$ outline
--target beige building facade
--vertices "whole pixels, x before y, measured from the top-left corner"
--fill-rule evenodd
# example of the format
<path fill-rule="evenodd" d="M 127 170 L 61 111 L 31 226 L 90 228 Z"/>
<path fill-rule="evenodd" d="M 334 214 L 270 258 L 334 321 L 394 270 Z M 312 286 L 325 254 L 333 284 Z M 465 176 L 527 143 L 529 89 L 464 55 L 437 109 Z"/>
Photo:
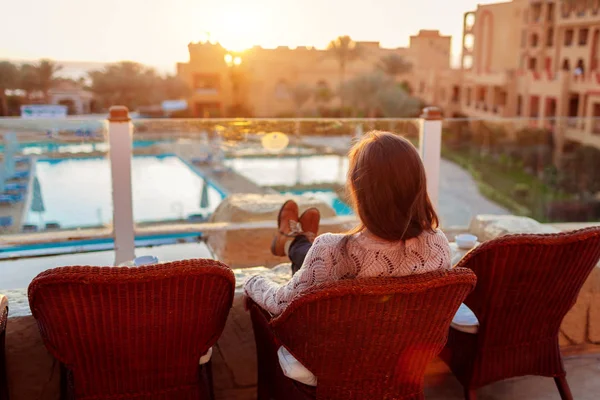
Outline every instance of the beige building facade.
<path fill-rule="evenodd" d="M 459 68 L 450 68 L 451 38 L 436 31 L 423 30 L 411 38 L 407 48 L 382 49 L 377 42 L 358 42 L 363 49 L 363 57 L 349 64 L 345 75 L 346 79 L 373 70 L 384 55 L 395 53 L 407 58 L 413 65 L 412 71 L 398 79 L 409 82 L 413 94 L 428 104 L 440 106 L 447 117 L 459 116 L 489 119 L 504 118 L 522 119 L 525 125 L 550 128 L 560 149 L 568 140 L 600 148 L 600 0 L 514 0 L 478 6 L 476 10 L 465 13 L 463 23 L 462 52 Z M 295 107 L 291 89 L 299 84 L 335 92 L 340 85 L 340 69 L 337 60 L 325 50 L 306 48 L 251 49 L 240 54 L 232 54 L 218 44 L 194 43 L 189 45 L 190 62 L 178 64 L 178 73 L 193 86 L 194 92 L 189 102 L 195 116 L 227 115 L 230 107 L 242 101 L 250 106 L 249 115 L 260 117 L 294 115 Z M 314 109 L 320 105 L 311 100 L 305 105 L 305 109 Z M 333 97 L 328 105 L 335 106 L 340 99 Z M 235 80 L 240 75 L 246 77 L 243 81 Z"/>
<path fill-rule="evenodd" d="M 230 109 L 237 104 L 244 104 L 248 109 L 246 114 L 258 117 L 273 117 L 293 114 L 298 112 L 293 96 L 293 89 L 300 85 L 334 94 L 340 86 L 341 78 L 339 61 L 328 51 L 302 47 L 292 49 L 285 47 L 270 49 L 255 47 L 240 53 L 231 53 L 218 44 L 206 43 L 192 43 L 188 46 L 190 57 L 189 62 L 177 64 L 178 75 L 191 85 L 193 93 L 188 102 L 194 117 L 231 115 Z M 411 37 L 409 47 L 392 49 L 382 48 L 378 42 L 357 42 L 356 46 L 361 48 L 361 57 L 347 64 L 345 75 L 346 80 L 363 73 L 373 72 L 382 58 L 390 54 L 399 54 L 413 64 L 413 71 L 424 70 L 433 72 L 450 70 L 450 53 L 451 37 L 442 35 L 437 31 L 422 31 Z M 331 107 L 339 106 L 339 99 L 333 96 L 328 100 L 311 99 L 302 108 L 306 110 L 314 109 L 320 105 Z M 410 83 L 414 91 L 418 88 L 412 84 L 414 72 L 396 79 Z"/>
<path fill-rule="evenodd" d="M 499 117 L 521 119 L 529 126 L 549 128 L 552 132 L 560 150 L 568 140 L 600 148 L 600 71 L 598 61 L 600 50 L 600 0 L 565 0 L 561 1 L 515 0 L 508 2 L 478 6 L 475 11 L 466 13 L 464 18 L 463 49 L 460 74 L 452 84 L 460 87 L 456 101 L 431 101 L 445 109 L 446 114 L 491 119 Z M 432 80 L 442 86 L 433 89 L 438 94 L 448 89 L 449 82 L 438 78 Z M 438 100 L 426 97 L 427 101 Z"/>

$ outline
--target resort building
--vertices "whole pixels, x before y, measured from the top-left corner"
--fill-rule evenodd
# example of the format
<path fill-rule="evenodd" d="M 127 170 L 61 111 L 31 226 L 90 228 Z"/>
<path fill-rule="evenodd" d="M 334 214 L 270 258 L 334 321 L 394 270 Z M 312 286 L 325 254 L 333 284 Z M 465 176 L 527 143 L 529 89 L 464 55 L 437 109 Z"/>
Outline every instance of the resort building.
<path fill-rule="evenodd" d="M 562 148 L 568 140 L 600 148 L 600 73 L 598 64 L 600 27 L 600 1 L 532 1 L 514 0 L 510 2 L 477 6 L 476 10 L 465 14 L 461 67 L 460 90 L 455 92 L 458 98 L 443 99 L 440 94 L 449 88 L 439 87 L 435 99 L 450 115 L 458 111 L 464 116 L 490 119 L 495 117 L 540 119 L 529 124 L 552 130 L 558 148 Z M 439 77 L 431 80 L 442 84 L 447 82 Z"/>
<path fill-rule="evenodd" d="M 189 62 L 178 64 L 178 75 L 187 81 L 193 89 L 193 94 L 189 101 L 194 117 L 228 115 L 232 107 L 242 104 L 249 108 L 245 113 L 257 117 L 291 116 L 299 112 L 293 98 L 294 88 L 301 84 L 319 91 L 334 93 L 339 86 L 341 79 L 339 61 L 326 50 L 303 47 L 295 48 L 281 47 L 274 49 L 266 49 L 255 47 L 238 54 L 229 52 L 219 44 L 205 43 L 192 43 L 188 45 L 190 57 Z M 383 49 L 378 42 L 359 42 L 355 45 L 361 48 L 359 59 L 348 63 L 345 73 L 346 80 L 359 74 L 373 72 L 382 58 L 390 54 L 399 54 L 412 63 L 413 71 L 428 71 L 422 78 L 424 86 L 430 71 L 448 71 L 450 67 L 450 53 L 451 37 L 441 35 L 439 31 L 423 31 L 411 37 L 409 48 Z M 337 104 L 333 96 L 323 96 L 322 105 L 333 106 Z M 305 105 L 305 109 L 314 108 L 320 105 L 311 100 Z M 402 81 L 413 82 L 408 74 L 397 78 Z M 418 88 L 411 84 L 413 91 L 418 92 Z"/>

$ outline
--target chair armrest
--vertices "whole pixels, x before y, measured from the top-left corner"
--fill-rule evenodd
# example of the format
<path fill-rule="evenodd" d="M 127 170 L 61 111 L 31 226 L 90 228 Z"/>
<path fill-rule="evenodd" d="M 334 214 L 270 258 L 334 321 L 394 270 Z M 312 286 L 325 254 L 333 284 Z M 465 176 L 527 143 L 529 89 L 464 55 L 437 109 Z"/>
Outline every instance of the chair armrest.
<path fill-rule="evenodd" d="M 245 296 L 245 311 L 249 311 L 253 308 L 255 308 L 261 312 L 267 321 L 269 321 L 274 317 L 271 313 L 266 310 L 264 310 L 261 306 L 248 296 Z"/>
<path fill-rule="evenodd" d="M 0 295 L 0 333 L 4 332 L 6 328 L 6 324 L 8 315 L 8 300 L 6 296 L 2 295 Z"/>

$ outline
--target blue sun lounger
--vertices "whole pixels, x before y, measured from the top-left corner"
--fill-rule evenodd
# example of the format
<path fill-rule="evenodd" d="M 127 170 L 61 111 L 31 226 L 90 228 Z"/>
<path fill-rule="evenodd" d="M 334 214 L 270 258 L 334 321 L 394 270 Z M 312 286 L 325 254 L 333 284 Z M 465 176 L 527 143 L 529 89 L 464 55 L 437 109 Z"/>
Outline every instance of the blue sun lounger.
<path fill-rule="evenodd" d="M 20 183 L 6 183 L 5 186 L 5 191 L 22 191 L 26 190 L 27 186 L 26 184 Z"/>
<path fill-rule="evenodd" d="M 13 204 L 21 202 L 24 200 L 24 195 L 21 193 L 17 194 L 0 194 L 0 204 Z"/>
<path fill-rule="evenodd" d="M 28 170 L 23 170 L 21 171 L 16 171 L 10 179 L 18 179 L 25 178 L 29 177 L 30 173 L 30 171 Z"/>
<path fill-rule="evenodd" d="M 0 228 L 8 228 L 12 226 L 13 224 L 13 217 L 9 216 L 1 216 L 0 219 Z"/>

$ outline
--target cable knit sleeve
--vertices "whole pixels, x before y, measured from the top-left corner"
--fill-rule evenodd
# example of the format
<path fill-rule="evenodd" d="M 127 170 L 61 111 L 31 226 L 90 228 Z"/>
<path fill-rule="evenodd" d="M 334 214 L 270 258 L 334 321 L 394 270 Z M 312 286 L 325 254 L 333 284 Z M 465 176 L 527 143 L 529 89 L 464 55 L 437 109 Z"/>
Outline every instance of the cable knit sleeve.
<path fill-rule="evenodd" d="M 329 261 L 332 246 L 326 238 L 334 235 L 323 235 L 316 239 L 309 251 L 302 266 L 289 282 L 284 285 L 280 285 L 273 282 L 267 278 L 259 275 L 251 277 L 244 285 L 245 293 L 264 309 L 272 314 L 276 315 L 280 314 L 295 297 L 312 287 L 335 279 L 334 275 L 327 269 L 332 265 Z"/>

